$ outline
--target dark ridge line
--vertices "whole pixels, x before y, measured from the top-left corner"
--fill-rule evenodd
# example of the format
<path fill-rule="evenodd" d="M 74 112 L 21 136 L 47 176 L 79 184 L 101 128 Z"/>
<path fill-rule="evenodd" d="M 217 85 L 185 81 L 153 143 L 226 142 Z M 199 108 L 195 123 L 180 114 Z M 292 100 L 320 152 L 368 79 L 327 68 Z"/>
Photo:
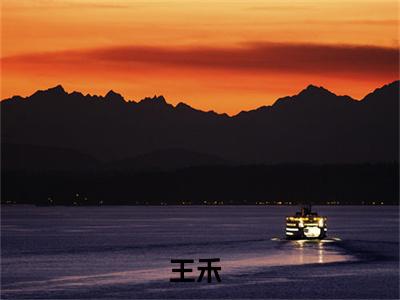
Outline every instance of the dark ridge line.
<path fill-rule="evenodd" d="M 234 118 L 244 114 L 254 112 L 260 110 L 271 108 L 283 101 L 288 100 L 290 101 L 294 97 L 309 93 L 318 93 L 331 94 L 332 96 L 345 97 L 350 101 L 361 102 L 365 100 L 370 95 L 382 89 L 399 82 L 400 80 L 396 80 L 377 88 L 366 94 L 363 98 L 359 99 L 352 98 L 351 96 L 345 95 L 338 95 L 323 87 L 310 84 L 298 93 L 290 96 L 286 96 L 278 98 L 270 105 L 265 105 L 249 110 L 243 110 L 233 115 L 229 115 L 226 113 L 219 113 L 212 110 L 205 111 L 200 109 L 195 108 L 186 103 L 180 101 L 175 105 L 168 103 L 163 95 L 155 95 L 152 97 L 146 97 L 138 101 L 131 100 L 127 100 L 120 94 L 111 89 L 104 96 L 96 94 L 92 95 L 88 93 L 85 95 L 78 91 L 74 91 L 70 93 L 66 92 L 61 84 L 49 88 L 44 90 L 38 90 L 29 96 L 24 97 L 16 95 L 9 98 L 1 99 L 0 102 L 11 100 L 18 100 L 27 101 L 27 99 L 37 94 L 49 92 L 54 92 L 68 96 L 80 95 L 84 97 L 92 97 L 98 100 L 106 101 L 118 98 L 124 102 L 123 104 L 133 104 L 146 105 L 147 103 L 157 101 L 174 109 L 191 109 L 198 112 L 215 114 L 219 116 L 225 116 L 230 118 Z"/>

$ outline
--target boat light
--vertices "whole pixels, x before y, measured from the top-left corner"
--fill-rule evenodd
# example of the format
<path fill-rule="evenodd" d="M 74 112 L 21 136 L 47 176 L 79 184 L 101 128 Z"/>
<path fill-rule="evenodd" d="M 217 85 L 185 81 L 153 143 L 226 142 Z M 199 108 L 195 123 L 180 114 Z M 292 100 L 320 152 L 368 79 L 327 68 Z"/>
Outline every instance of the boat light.
<path fill-rule="evenodd" d="M 318 237 L 320 235 L 321 231 L 321 229 L 317 227 L 309 227 L 304 230 L 304 235 L 307 237 Z"/>
<path fill-rule="evenodd" d="M 299 231 L 299 229 L 297 228 L 286 228 L 286 231 Z"/>

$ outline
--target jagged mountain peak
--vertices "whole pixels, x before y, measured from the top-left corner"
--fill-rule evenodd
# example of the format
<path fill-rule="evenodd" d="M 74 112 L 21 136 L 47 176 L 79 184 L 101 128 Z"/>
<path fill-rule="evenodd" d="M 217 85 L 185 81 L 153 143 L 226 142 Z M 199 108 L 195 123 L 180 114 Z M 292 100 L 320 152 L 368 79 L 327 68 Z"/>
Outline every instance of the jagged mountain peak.
<path fill-rule="evenodd" d="M 195 109 L 189 105 L 183 102 L 180 102 L 174 107 L 180 110 L 188 110 L 193 111 L 197 109 Z"/>
<path fill-rule="evenodd" d="M 125 101 L 124 97 L 120 94 L 115 92 L 112 90 L 111 90 L 105 95 L 105 99 L 109 101 L 118 102 L 125 102 Z"/>
<path fill-rule="evenodd" d="M 333 93 L 327 89 L 321 86 L 317 86 L 310 84 L 298 94 L 292 96 L 288 96 L 280 98 L 271 106 L 274 108 L 278 108 L 287 107 L 293 105 L 296 107 L 301 106 L 313 109 L 330 108 L 340 106 L 349 102 L 354 102 L 355 100 L 348 96 L 339 96 Z"/>
<path fill-rule="evenodd" d="M 160 96 L 155 95 L 152 97 L 147 97 L 139 101 L 139 104 L 161 104 L 166 105 L 168 104 L 165 99 L 164 96 L 160 95 Z"/>
<path fill-rule="evenodd" d="M 315 97 L 321 97 L 332 96 L 336 96 L 336 95 L 325 88 L 321 86 L 320 87 L 310 84 L 298 94 L 298 96 Z"/>
<path fill-rule="evenodd" d="M 378 97 L 382 97 L 394 95 L 397 95 L 397 98 L 393 100 L 399 100 L 398 96 L 400 92 L 400 81 L 398 80 L 397 80 L 390 83 L 376 89 L 372 92 L 365 96 L 362 101 L 370 101 L 370 100 Z"/>
<path fill-rule="evenodd" d="M 59 84 L 46 90 L 39 90 L 35 92 L 32 96 L 44 95 L 49 96 L 54 96 L 52 97 L 59 96 L 64 96 L 68 94 L 64 89 L 62 85 Z"/>
<path fill-rule="evenodd" d="M 66 93 L 66 92 L 62 85 L 60 84 L 59 84 L 54 87 L 48 89 L 47 91 L 50 92 L 65 93 Z"/>

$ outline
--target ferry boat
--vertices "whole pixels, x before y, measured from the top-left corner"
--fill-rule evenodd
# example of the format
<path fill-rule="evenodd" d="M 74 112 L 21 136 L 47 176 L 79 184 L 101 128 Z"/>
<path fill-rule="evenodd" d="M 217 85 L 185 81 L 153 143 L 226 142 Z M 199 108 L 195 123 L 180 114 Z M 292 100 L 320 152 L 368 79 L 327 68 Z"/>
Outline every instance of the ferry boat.
<path fill-rule="evenodd" d="M 300 212 L 296 212 L 295 216 L 290 216 L 286 217 L 286 239 L 322 239 L 326 237 L 327 229 L 327 218 L 323 216 L 319 216 L 316 212 L 312 212 L 310 203 L 302 206 Z"/>

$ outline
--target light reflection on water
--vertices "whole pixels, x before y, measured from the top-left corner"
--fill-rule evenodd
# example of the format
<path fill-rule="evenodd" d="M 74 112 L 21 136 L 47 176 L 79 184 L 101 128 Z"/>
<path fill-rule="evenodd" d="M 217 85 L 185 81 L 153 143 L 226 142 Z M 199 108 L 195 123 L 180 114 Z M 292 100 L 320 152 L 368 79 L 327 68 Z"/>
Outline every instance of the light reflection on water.
<path fill-rule="evenodd" d="M 292 241 L 278 241 L 285 245 L 278 251 L 271 252 L 269 255 L 261 256 L 254 255 L 255 257 L 238 259 L 225 262 L 225 270 L 229 272 L 240 268 L 246 269 L 251 268 L 295 265 L 307 264 L 341 262 L 346 261 L 355 260 L 355 258 L 349 255 L 344 254 L 333 246 L 328 248 L 324 242 Z"/>
<path fill-rule="evenodd" d="M 222 276 L 226 275 L 250 273 L 255 269 L 269 267 L 294 265 L 338 262 L 355 259 L 352 256 L 342 254 L 333 247 L 327 247 L 325 243 L 321 242 L 291 241 L 283 241 L 275 241 L 282 244 L 280 250 L 263 256 L 258 253 L 253 253 L 254 256 L 248 254 L 235 257 L 231 257 L 226 259 L 222 258 L 220 263 L 215 263 L 216 266 L 221 266 L 222 270 L 220 271 Z M 169 278 L 175 277 L 179 274 L 171 272 L 172 267 L 178 266 L 171 264 L 170 265 L 158 268 L 145 268 L 134 270 L 129 270 L 118 272 L 111 272 L 82 276 L 64 276 L 46 280 L 23 281 L 3 286 L 3 291 L 9 293 L 21 291 L 27 292 L 44 291 L 42 290 L 52 291 L 61 290 L 65 288 L 78 288 L 113 285 L 134 284 L 155 281 L 169 281 Z M 197 277 L 196 268 L 200 264 L 195 261 L 194 265 L 187 265 L 193 268 L 193 273 L 188 273 L 186 277 Z"/>

